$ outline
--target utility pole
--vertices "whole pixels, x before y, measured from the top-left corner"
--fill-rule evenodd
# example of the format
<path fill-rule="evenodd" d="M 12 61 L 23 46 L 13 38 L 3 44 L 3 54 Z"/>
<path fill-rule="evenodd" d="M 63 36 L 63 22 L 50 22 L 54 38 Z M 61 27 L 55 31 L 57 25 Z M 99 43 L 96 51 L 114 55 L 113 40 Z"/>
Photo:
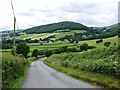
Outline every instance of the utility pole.
<path fill-rule="evenodd" d="M 14 32 L 13 45 L 13 54 L 15 54 L 16 44 L 15 36 L 16 36 L 15 32 L 16 28 L 16 19 L 14 11 L 14 9 L 13 5 L 12 0 L 11 0 L 11 4 L 13 13 L 14 19 Z"/>
<path fill-rule="evenodd" d="M 16 45 L 16 41 L 15 36 L 16 36 L 15 32 L 16 28 L 16 18 L 14 16 L 14 35 L 13 48 L 13 54 L 15 54 Z"/>

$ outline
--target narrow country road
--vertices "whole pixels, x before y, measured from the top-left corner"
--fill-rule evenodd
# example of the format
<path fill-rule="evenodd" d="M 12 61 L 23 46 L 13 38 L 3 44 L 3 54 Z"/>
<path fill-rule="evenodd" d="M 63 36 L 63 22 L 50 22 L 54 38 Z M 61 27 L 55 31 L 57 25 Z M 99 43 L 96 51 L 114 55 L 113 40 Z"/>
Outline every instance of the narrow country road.
<path fill-rule="evenodd" d="M 44 58 L 41 58 L 41 59 L 37 61 L 32 63 L 27 76 L 21 88 L 97 88 L 93 86 L 84 82 L 74 79 L 62 73 L 58 72 L 55 70 L 49 67 L 43 63 Z"/>

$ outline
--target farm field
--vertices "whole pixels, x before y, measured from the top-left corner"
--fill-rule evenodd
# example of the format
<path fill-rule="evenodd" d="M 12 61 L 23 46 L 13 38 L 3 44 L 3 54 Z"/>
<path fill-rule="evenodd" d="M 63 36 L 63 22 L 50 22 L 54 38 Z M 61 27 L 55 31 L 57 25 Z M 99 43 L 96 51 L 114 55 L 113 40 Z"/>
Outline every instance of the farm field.
<path fill-rule="evenodd" d="M 72 30 L 69 32 L 57 32 L 55 38 L 52 38 L 52 40 L 54 40 L 58 39 L 67 35 L 74 35 L 74 33 L 83 33 L 87 31 L 83 30 Z M 62 29 L 62 31 L 63 31 L 63 30 Z"/>
<path fill-rule="evenodd" d="M 48 43 L 43 43 L 43 45 L 38 44 L 40 43 L 36 43 L 26 44 L 30 46 L 30 50 L 31 52 L 35 49 L 41 50 L 48 49 L 50 50 L 53 49 L 59 48 L 65 46 L 72 47 L 76 47 L 73 43 L 61 42 L 52 42 Z M 108 38 L 102 40 L 104 41 L 98 44 L 95 42 L 100 39 L 91 40 L 79 41 L 78 45 L 80 45 L 84 43 L 86 43 L 91 46 L 94 46 L 100 49 L 105 48 L 104 43 L 105 42 L 109 41 L 110 43 L 111 41 L 111 45 L 109 46 L 114 46 L 114 44 L 115 42 L 117 46 L 118 44 L 118 36 L 115 36 L 113 37 Z M 10 49 L 4 49 L 1 51 L 5 52 L 9 52 L 12 50 Z"/>
<path fill-rule="evenodd" d="M 43 39 L 49 37 L 53 35 L 55 35 L 55 38 L 52 38 L 52 40 L 58 39 L 66 35 L 74 35 L 74 33 L 82 33 L 87 31 L 84 30 L 72 30 L 69 32 L 58 32 L 48 33 L 34 34 L 27 34 L 22 32 L 21 34 L 20 32 L 20 36 L 16 36 L 16 39 L 22 39 L 23 40 L 31 38 L 32 40 L 37 39 L 39 40 L 40 38 Z M 13 37 L 8 36 L 5 38 L 9 39 L 13 39 Z M 60 30 L 63 31 L 65 30 Z"/>
<path fill-rule="evenodd" d="M 35 49 L 40 50 L 51 50 L 62 47 L 67 46 L 70 48 L 76 47 L 73 43 L 61 42 L 53 42 L 49 43 L 43 43 L 43 45 L 38 44 L 40 43 L 34 43 L 28 44 L 26 45 L 30 46 L 30 50 L 29 55 L 31 55 L 33 50 Z M 1 49 L 2 53 L 9 53 L 7 54 L 11 53 L 12 49 L 3 49 L 2 51 Z"/>
<path fill-rule="evenodd" d="M 111 45 L 109 46 L 113 46 L 115 42 L 117 46 L 118 44 L 118 36 L 113 36 L 115 37 L 105 38 L 102 40 L 104 41 L 98 44 L 97 45 L 96 41 L 101 39 L 88 40 L 83 41 L 79 41 L 79 45 L 80 44 L 86 43 L 92 46 L 94 46 L 98 48 L 105 48 L 104 43 L 107 42 L 111 42 Z"/>
<path fill-rule="evenodd" d="M 33 51 L 35 49 L 42 50 L 46 50 L 46 49 L 50 50 L 58 48 L 65 46 L 72 47 L 77 47 L 73 44 L 64 42 L 56 42 L 52 43 L 43 43 L 43 45 L 38 44 L 40 43 L 28 44 L 30 47 L 30 51 Z"/>

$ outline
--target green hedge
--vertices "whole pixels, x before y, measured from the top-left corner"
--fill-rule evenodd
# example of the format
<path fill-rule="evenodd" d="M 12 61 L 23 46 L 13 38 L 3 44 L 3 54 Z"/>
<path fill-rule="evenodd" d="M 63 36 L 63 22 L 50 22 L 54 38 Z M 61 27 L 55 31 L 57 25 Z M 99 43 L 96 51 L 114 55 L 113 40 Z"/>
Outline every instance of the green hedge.
<path fill-rule="evenodd" d="M 2 55 L 2 86 L 3 90 L 5 88 L 11 88 L 12 85 L 15 80 L 24 75 L 24 68 L 27 64 L 28 66 L 28 61 L 24 58 L 21 56 L 22 57 L 14 56 L 10 54 L 5 53 L 5 54 Z"/>

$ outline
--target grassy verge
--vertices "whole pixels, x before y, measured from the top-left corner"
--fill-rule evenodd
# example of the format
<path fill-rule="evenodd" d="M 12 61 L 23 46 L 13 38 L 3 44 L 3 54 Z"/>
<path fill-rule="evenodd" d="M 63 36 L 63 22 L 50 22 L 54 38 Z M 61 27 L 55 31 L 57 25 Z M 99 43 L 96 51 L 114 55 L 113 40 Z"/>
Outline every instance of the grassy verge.
<path fill-rule="evenodd" d="M 110 76 L 100 74 L 96 73 L 82 71 L 77 69 L 75 69 L 68 67 L 64 67 L 60 65 L 49 63 L 51 62 L 44 61 L 44 63 L 53 68 L 56 69 L 56 70 L 61 72 L 67 74 L 67 75 L 77 79 L 82 80 L 86 82 L 88 82 L 99 87 L 110 88 L 113 90 L 119 89 L 118 88 L 118 79 L 115 78 Z"/>

